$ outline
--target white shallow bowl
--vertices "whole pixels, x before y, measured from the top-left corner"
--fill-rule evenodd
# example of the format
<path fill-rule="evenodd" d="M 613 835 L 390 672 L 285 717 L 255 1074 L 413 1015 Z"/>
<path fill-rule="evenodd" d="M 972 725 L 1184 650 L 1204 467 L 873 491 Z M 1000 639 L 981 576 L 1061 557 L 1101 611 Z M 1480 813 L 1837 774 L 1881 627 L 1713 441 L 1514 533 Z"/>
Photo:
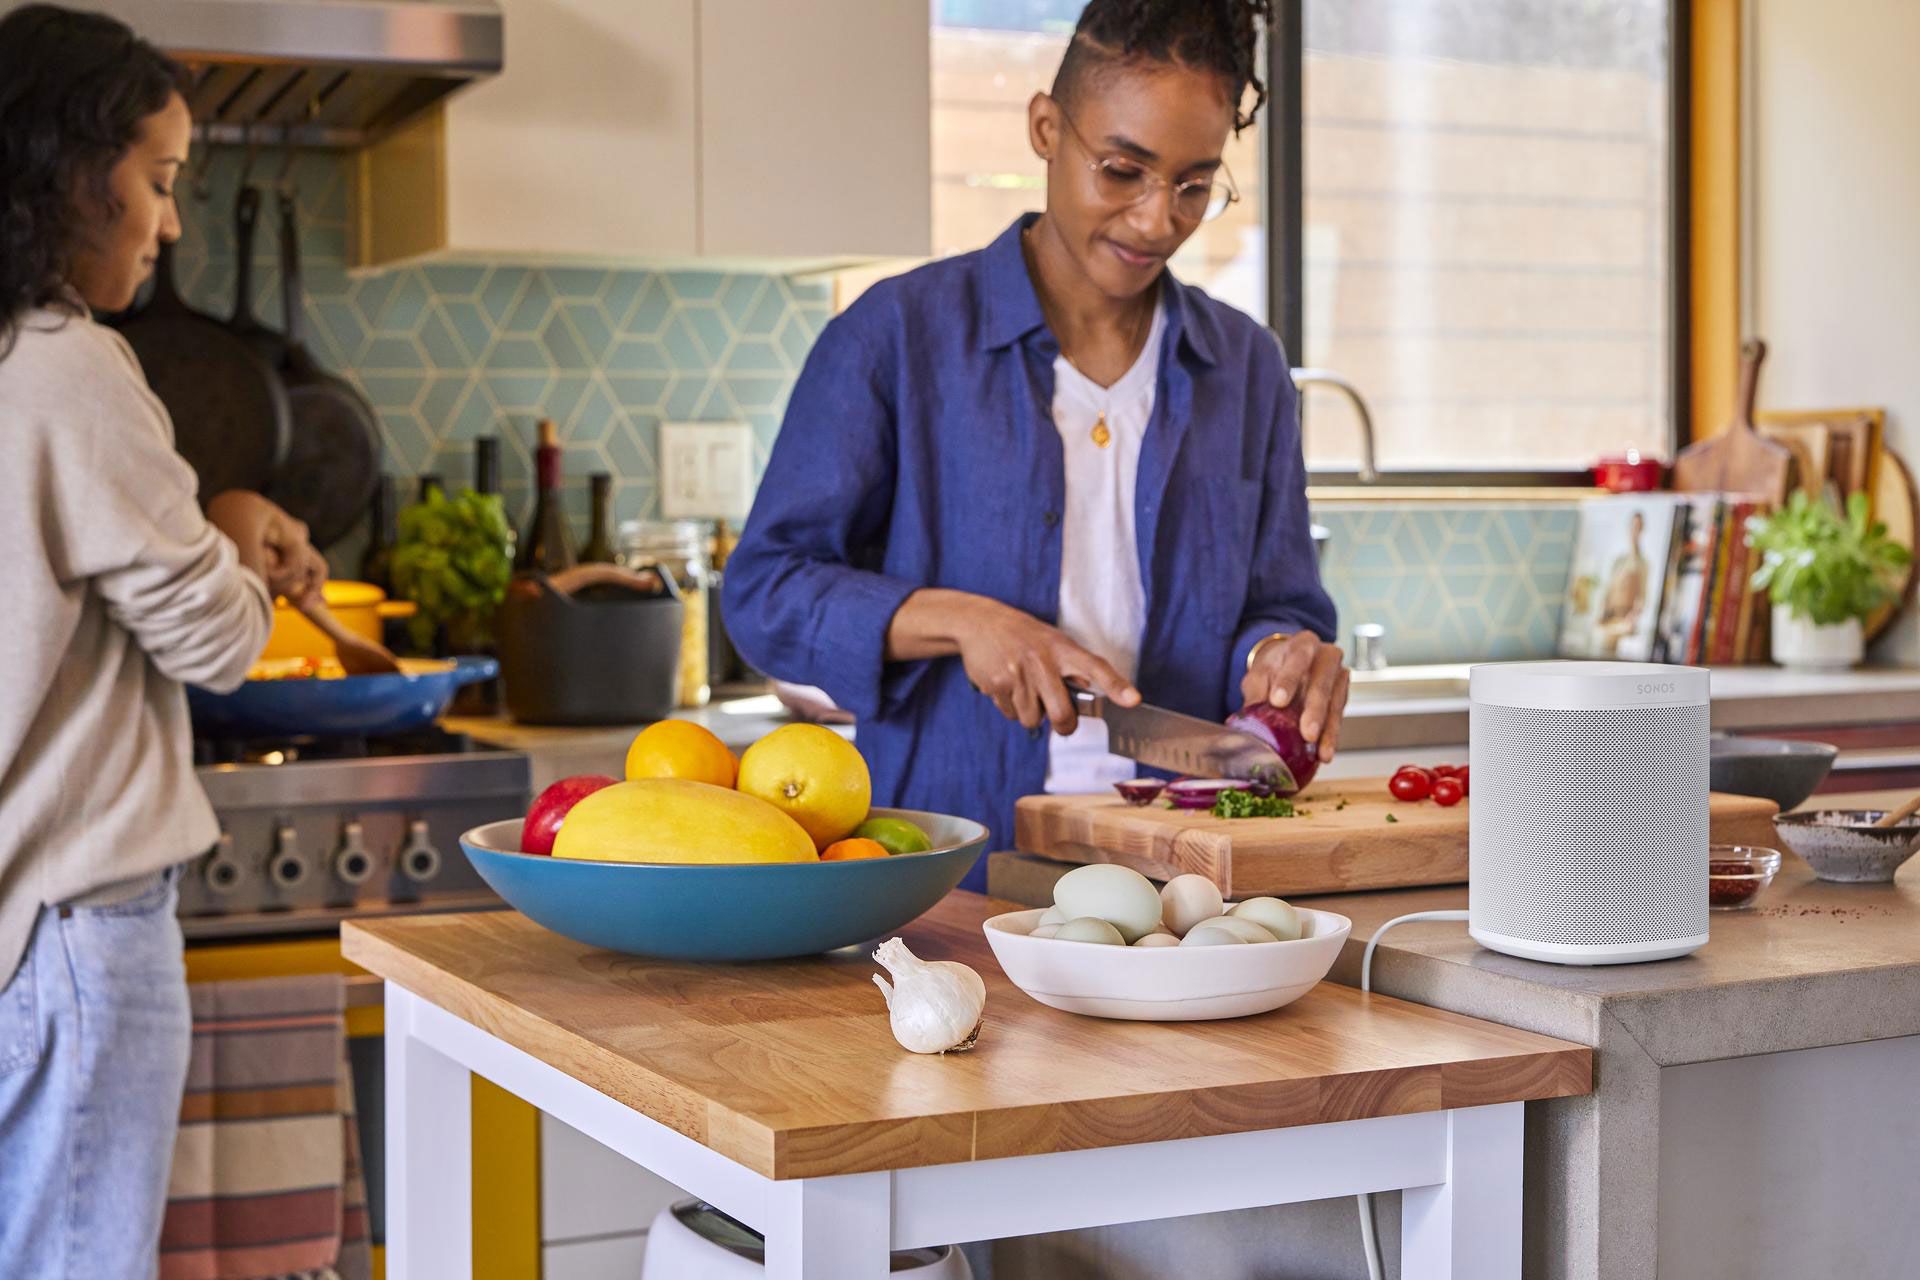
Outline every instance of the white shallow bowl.
<path fill-rule="evenodd" d="M 1030 937 L 1045 911 L 1033 909 L 1001 914 L 985 921 L 982 929 L 1003 971 L 1014 984 L 1037 1001 L 1062 1011 L 1126 1020 L 1204 1020 L 1247 1016 L 1279 1008 L 1303 996 L 1326 976 L 1351 931 L 1351 920 L 1335 913 L 1299 908 L 1305 935 L 1299 940 L 1197 947 L 1136 948 Z"/>

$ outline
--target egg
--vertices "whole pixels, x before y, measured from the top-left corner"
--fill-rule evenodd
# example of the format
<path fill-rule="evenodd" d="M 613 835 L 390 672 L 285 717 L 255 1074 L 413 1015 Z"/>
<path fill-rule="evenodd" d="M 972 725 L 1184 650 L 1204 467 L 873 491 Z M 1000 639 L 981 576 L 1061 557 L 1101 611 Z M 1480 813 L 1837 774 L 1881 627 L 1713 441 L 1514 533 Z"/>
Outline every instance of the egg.
<path fill-rule="evenodd" d="M 1297 910 L 1281 899 L 1263 896 L 1249 899 L 1234 905 L 1228 913 L 1230 918 L 1248 920 L 1267 930 L 1277 940 L 1290 941 L 1299 939 L 1303 934 L 1303 923 Z"/>
<path fill-rule="evenodd" d="M 1205 922 L 1192 928 L 1179 942 L 1180 947 L 1191 947 L 1221 945 L 1240 945 L 1246 943 L 1246 939 L 1238 933 L 1220 926 L 1215 922 Z"/>
<path fill-rule="evenodd" d="M 1150 932 L 1161 922 L 1161 900 L 1153 883 L 1137 871 L 1113 864 L 1088 864 L 1076 868 L 1060 878 L 1054 889 L 1054 905 L 1070 920 L 1086 917 L 1107 921 L 1129 943 Z"/>
<path fill-rule="evenodd" d="M 1040 938 L 1054 938 L 1063 922 L 1056 923 L 1044 923 L 1036 925 L 1029 933 L 1029 937 Z"/>
<path fill-rule="evenodd" d="M 1048 908 L 1037 922 L 1037 926 L 1056 925 L 1063 923 L 1069 918 L 1058 906 Z"/>
<path fill-rule="evenodd" d="M 1271 942 L 1277 940 L 1265 928 L 1252 920 L 1228 915 L 1222 915 L 1197 923 L 1193 929 L 1210 928 L 1223 929 L 1238 936 L 1247 943 L 1258 943 Z"/>
<path fill-rule="evenodd" d="M 1225 910 L 1221 892 L 1212 881 L 1203 876 L 1189 873 L 1176 876 L 1169 880 L 1160 891 L 1161 915 L 1164 923 L 1175 935 L 1183 935 L 1200 921 L 1220 916 Z"/>
<path fill-rule="evenodd" d="M 1170 932 L 1158 931 L 1143 936 L 1131 945 L 1136 948 L 1163 947 L 1171 947 L 1180 945 L 1180 940 Z"/>
<path fill-rule="evenodd" d="M 1122 935 L 1114 925 L 1105 920 L 1093 917 L 1077 917 L 1058 926 L 1053 936 L 1058 940 L 1119 946 L 1126 945 Z"/>

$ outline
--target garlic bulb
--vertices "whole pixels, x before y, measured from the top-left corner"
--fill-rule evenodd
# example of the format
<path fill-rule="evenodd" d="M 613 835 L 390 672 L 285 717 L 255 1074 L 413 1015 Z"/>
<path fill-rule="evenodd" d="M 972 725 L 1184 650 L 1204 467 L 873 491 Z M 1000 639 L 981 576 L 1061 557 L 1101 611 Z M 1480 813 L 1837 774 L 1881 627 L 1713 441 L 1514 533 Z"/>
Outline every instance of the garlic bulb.
<path fill-rule="evenodd" d="M 888 1005 L 892 1031 L 899 1044 L 912 1052 L 929 1054 L 968 1050 L 974 1046 L 981 1026 L 986 992 L 982 978 L 967 965 L 950 961 L 925 962 L 913 955 L 902 939 L 892 938 L 879 945 L 873 959 L 888 970 L 895 982 L 891 985 L 879 975 L 872 975 Z"/>

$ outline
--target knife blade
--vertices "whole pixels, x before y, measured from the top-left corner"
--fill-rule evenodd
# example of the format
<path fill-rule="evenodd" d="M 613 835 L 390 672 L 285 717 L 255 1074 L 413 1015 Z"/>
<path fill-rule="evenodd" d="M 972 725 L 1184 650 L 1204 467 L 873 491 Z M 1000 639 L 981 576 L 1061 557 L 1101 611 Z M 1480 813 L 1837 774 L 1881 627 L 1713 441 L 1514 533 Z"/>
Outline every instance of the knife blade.
<path fill-rule="evenodd" d="M 1108 724 L 1110 752 L 1147 765 L 1201 778 L 1242 778 L 1267 783 L 1283 794 L 1296 793 L 1300 787 L 1285 762 L 1262 739 L 1200 718 L 1143 703 L 1131 708 L 1120 706 L 1089 690 L 1074 687 L 1071 691 L 1077 714 L 1097 718 Z"/>

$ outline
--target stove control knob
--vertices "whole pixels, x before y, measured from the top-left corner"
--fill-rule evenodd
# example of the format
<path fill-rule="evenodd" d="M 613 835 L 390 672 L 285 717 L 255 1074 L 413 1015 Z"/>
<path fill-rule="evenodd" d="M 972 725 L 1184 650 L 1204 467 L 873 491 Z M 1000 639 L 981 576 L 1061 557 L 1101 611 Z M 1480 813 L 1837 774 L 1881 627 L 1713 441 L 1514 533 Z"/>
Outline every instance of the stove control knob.
<path fill-rule="evenodd" d="M 292 823 L 277 825 L 273 853 L 268 864 L 268 872 L 271 880 L 276 886 L 289 889 L 298 886 L 306 879 L 309 869 L 307 860 L 299 850 L 297 832 Z"/>
<path fill-rule="evenodd" d="M 403 873 L 414 882 L 423 884 L 435 878 L 442 871 L 442 856 L 430 843 L 427 823 L 423 818 L 409 821 L 407 841 L 400 854 L 399 863 Z"/>
<path fill-rule="evenodd" d="M 363 829 L 359 820 L 349 820 L 343 824 L 339 843 L 333 856 L 333 870 L 338 879 L 350 885 L 361 885 L 373 874 L 375 860 L 365 848 Z"/>
<path fill-rule="evenodd" d="M 216 844 L 203 862 L 202 873 L 205 886 L 211 892 L 218 895 L 228 894 L 237 889 L 243 877 L 242 869 L 233 852 L 233 838 L 229 832 L 222 831 Z"/>

